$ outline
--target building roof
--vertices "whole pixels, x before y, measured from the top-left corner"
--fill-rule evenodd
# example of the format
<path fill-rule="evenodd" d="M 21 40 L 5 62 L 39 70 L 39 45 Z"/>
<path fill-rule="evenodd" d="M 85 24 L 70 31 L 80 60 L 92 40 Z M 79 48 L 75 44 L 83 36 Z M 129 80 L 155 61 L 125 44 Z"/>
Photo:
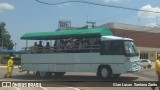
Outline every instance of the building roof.
<path fill-rule="evenodd" d="M 28 33 L 24 34 L 21 38 L 21 39 L 30 40 L 53 40 L 58 39 L 71 38 L 75 38 L 73 37 L 77 38 L 92 37 L 99 37 L 105 35 L 112 35 L 112 33 L 109 29 L 105 28 L 95 28 L 91 29 L 87 29 L 73 30 L 63 30 L 52 32 L 42 32 Z"/>
<path fill-rule="evenodd" d="M 144 26 L 138 25 L 128 24 L 113 22 L 109 22 L 111 23 L 108 23 L 98 26 L 98 28 L 103 28 L 116 29 L 128 30 L 135 31 L 140 31 L 147 32 L 156 33 L 160 33 L 160 27 L 156 26 L 158 27 L 155 27 Z"/>

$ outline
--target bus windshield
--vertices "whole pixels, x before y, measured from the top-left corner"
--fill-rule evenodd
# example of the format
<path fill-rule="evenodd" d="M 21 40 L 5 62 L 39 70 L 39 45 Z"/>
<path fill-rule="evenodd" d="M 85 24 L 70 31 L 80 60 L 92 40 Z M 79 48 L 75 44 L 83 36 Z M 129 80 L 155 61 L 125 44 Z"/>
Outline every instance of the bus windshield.
<path fill-rule="evenodd" d="M 138 51 L 134 43 L 135 42 L 129 41 L 125 41 L 124 43 L 125 47 L 125 51 L 126 55 L 138 55 Z"/>

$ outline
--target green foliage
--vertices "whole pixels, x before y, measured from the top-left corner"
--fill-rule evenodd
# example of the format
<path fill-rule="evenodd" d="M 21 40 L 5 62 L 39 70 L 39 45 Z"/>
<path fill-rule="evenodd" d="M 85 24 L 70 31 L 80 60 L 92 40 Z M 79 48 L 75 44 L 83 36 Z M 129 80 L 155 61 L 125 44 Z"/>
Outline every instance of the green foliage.
<path fill-rule="evenodd" d="M 14 44 L 13 43 L 11 39 L 11 35 L 9 33 L 5 28 L 6 24 L 5 22 L 1 22 L 0 25 L 0 46 L 2 50 L 2 47 L 9 50 L 12 49 L 13 49 Z"/>

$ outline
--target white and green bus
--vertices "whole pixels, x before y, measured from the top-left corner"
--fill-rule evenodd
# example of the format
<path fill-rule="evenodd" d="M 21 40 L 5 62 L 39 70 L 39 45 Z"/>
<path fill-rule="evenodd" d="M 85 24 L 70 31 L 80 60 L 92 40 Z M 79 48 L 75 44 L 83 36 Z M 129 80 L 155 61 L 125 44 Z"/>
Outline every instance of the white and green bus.
<path fill-rule="evenodd" d="M 21 38 L 23 40 L 27 40 L 27 43 L 29 43 L 28 39 L 29 40 L 44 40 L 42 41 L 51 40 L 49 41 L 55 40 L 56 45 L 51 45 L 49 51 L 47 48 L 47 53 L 45 47 L 42 48 L 33 53 L 23 54 L 21 57 L 21 68 L 22 70 L 31 71 L 35 71 L 37 75 L 43 77 L 50 76 L 54 74 L 56 76 L 62 76 L 67 72 L 91 72 L 96 73 L 97 76 L 102 78 L 115 77 L 119 76 L 122 74 L 136 72 L 140 71 L 140 63 L 139 54 L 133 40 L 129 38 L 125 38 L 121 37 L 113 36 L 111 31 L 109 29 L 105 28 L 95 28 L 93 29 L 69 30 L 64 30 L 52 32 L 44 32 L 28 33 L 24 34 Z M 73 42 L 77 42 L 76 46 L 67 48 L 68 44 L 63 42 L 70 42 L 70 46 L 72 46 Z M 83 42 L 92 42 L 92 43 L 88 43 L 86 44 Z M 96 43 L 94 43 L 93 44 L 94 39 Z M 43 50 L 41 51 L 39 53 L 39 50 Z"/>

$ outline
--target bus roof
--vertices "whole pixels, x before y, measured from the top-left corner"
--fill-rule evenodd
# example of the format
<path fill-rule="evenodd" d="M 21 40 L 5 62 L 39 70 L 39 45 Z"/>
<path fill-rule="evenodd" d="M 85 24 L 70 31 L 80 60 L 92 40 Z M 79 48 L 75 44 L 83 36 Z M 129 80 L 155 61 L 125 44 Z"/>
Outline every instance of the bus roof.
<path fill-rule="evenodd" d="M 101 39 L 101 41 L 112 40 L 129 40 L 133 41 L 133 39 L 121 37 L 115 36 L 102 36 Z"/>
<path fill-rule="evenodd" d="M 53 40 L 58 39 L 73 38 L 84 38 L 82 37 L 86 38 L 89 37 L 87 38 L 92 37 L 100 37 L 106 35 L 104 36 L 109 36 L 107 35 L 111 36 L 113 35 L 111 31 L 109 29 L 105 28 L 95 28 L 91 29 L 87 29 L 71 30 L 63 30 L 52 32 L 42 32 L 28 33 L 24 34 L 21 38 L 21 39 L 28 40 Z"/>

